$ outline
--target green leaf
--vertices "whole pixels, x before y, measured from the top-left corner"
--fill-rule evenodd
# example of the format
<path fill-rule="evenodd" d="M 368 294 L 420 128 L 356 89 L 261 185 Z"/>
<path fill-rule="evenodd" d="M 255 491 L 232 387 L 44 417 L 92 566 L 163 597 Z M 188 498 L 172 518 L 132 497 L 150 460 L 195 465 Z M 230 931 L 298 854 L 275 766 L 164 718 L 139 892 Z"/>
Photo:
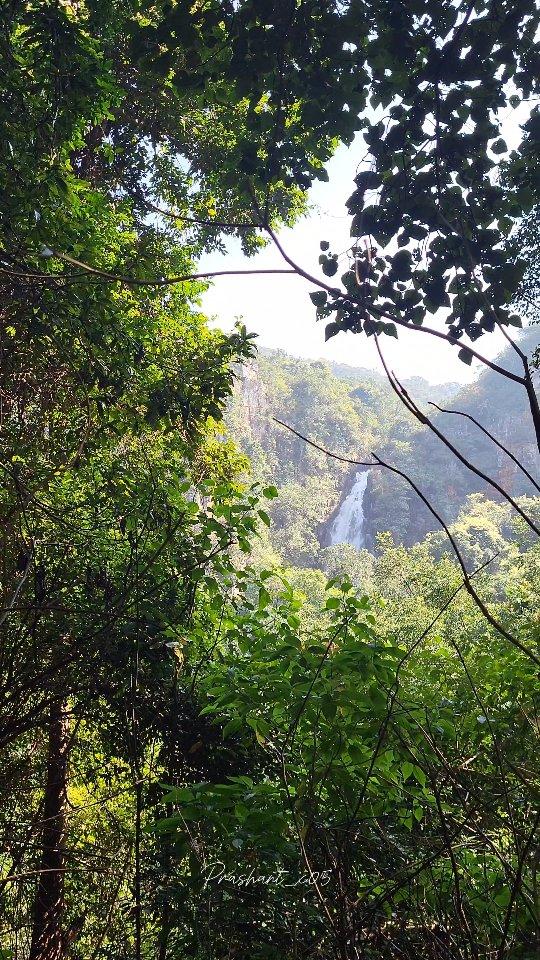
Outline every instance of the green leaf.
<path fill-rule="evenodd" d="M 264 746 L 266 742 L 266 739 L 263 733 L 263 722 L 260 718 L 252 717 L 247 717 L 246 719 L 248 724 L 253 730 L 258 743 L 262 746 Z"/>
<path fill-rule="evenodd" d="M 494 897 L 494 901 L 499 907 L 506 908 L 510 902 L 511 896 L 511 892 L 509 888 L 505 888 Z"/>
<path fill-rule="evenodd" d="M 412 774 L 414 765 L 408 761 L 405 761 L 401 766 L 401 770 L 404 782 L 406 782 Z"/>
<path fill-rule="evenodd" d="M 416 780 L 420 786 L 424 787 L 426 783 L 426 776 L 423 770 L 419 766 L 413 765 L 413 775 Z"/>
<path fill-rule="evenodd" d="M 334 609 L 338 609 L 340 606 L 340 598 L 335 596 L 327 598 L 325 606 L 327 610 Z"/>
<path fill-rule="evenodd" d="M 232 734 L 238 731 L 243 725 L 243 719 L 239 717 L 234 717 L 226 723 L 223 729 L 222 733 L 223 739 L 225 739 Z"/>
<path fill-rule="evenodd" d="M 394 256 L 392 260 L 392 271 L 399 280 L 405 280 L 409 278 L 411 274 L 412 260 L 412 253 L 408 250 L 399 250 Z"/>
<path fill-rule="evenodd" d="M 325 327 L 325 342 L 337 335 L 341 330 L 340 325 L 334 321 L 330 321 Z"/>
<path fill-rule="evenodd" d="M 331 721 L 335 719 L 337 712 L 337 703 L 335 699 L 329 696 L 325 696 L 321 703 L 323 714 L 328 721 Z"/>
<path fill-rule="evenodd" d="M 259 589 L 259 598 L 258 603 L 259 609 L 263 609 L 271 603 L 272 598 L 270 593 L 265 587 L 261 586 Z"/>
<path fill-rule="evenodd" d="M 325 306 L 327 299 L 327 292 L 322 290 L 314 291 L 309 294 L 311 300 L 314 305 L 319 308 Z"/>
<path fill-rule="evenodd" d="M 333 276 L 337 273 L 338 269 L 338 262 L 336 257 L 326 257 L 322 265 L 322 269 L 324 274 L 329 277 Z"/>

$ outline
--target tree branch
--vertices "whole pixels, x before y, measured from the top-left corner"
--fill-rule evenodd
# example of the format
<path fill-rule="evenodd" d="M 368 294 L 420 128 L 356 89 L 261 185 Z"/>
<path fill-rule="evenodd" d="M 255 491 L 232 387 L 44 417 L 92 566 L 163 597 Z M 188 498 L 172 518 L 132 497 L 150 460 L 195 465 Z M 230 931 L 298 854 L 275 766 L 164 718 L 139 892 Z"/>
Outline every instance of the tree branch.
<path fill-rule="evenodd" d="M 288 255 L 270 226 L 266 224 L 265 228 L 283 258 L 297 274 L 335 297 L 340 297 L 348 301 L 352 300 L 360 306 L 366 307 L 354 294 L 343 292 L 337 288 L 333 287 L 304 270 Z M 457 338 L 431 327 L 423 325 L 419 326 L 412 325 L 394 315 L 390 314 L 371 304 L 369 310 L 375 315 L 390 321 L 408 330 L 426 333 L 454 346 L 462 347 L 463 346 Z M 486 366 L 509 379 L 526 386 L 525 378 L 520 376 L 490 360 L 467 344 L 466 350 L 476 359 Z"/>
<path fill-rule="evenodd" d="M 496 446 L 508 456 L 523 473 L 540 494 L 540 486 L 528 471 L 512 452 L 506 447 L 477 420 L 471 415 L 465 412 L 441 407 L 433 401 L 429 401 L 429 404 L 438 410 L 443 413 L 455 415 L 463 417 L 475 424 Z"/>

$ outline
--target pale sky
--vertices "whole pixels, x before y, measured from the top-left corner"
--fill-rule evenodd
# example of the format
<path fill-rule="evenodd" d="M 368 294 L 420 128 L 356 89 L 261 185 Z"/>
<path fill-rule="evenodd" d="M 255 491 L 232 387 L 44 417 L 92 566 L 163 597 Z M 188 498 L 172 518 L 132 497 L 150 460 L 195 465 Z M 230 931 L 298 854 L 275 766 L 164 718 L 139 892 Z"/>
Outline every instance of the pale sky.
<path fill-rule="evenodd" d="M 295 356 L 336 361 L 358 366 L 381 369 L 372 338 L 345 332 L 324 343 L 324 321 L 316 322 L 315 311 L 308 294 L 315 288 L 299 277 L 291 275 L 217 277 L 203 299 L 203 309 L 223 330 L 229 330 L 237 317 L 242 319 L 249 331 L 259 335 L 260 346 L 282 349 Z M 320 240 L 329 240 L 332 251 L 339 253 L 350 246 L 350 218 L 344 204 L 352 192 L 355 172 L 366 151 L 359 136 L 350 148 L 340 147 L 328 166 L 329 182 L 316 182 L 309 193 L 311 212 L 291 229 L 283 229 L 278 238 L 289 255 L 309 272 L 324 279 L 318 263 Z M 383 339 L 385 357 L 398 377 L 422 376 L 432 383 L 451 381 L 470 382 L 483 366 L 475 362 L 469 367 L 457 359 L 457 349 L 425 334 L 398 329 L 399 342 L 389 336 Z M 207 254 L 201 261 L 202 270 L 287 267 L 273 245 L 251 258 L 244 257 L 236 240 L 227 244 L 227 254 Z M 491 360 L 505 347 L 502 335 L 494 333 L 484 337 L 474 346 Z M 503 121 L 502 132 L 511 148 L 519 142 L 520 134 L 516 116 L 512 115 Z M 427 324 L 445 329 L 444 322 L 428 317 Z"/>

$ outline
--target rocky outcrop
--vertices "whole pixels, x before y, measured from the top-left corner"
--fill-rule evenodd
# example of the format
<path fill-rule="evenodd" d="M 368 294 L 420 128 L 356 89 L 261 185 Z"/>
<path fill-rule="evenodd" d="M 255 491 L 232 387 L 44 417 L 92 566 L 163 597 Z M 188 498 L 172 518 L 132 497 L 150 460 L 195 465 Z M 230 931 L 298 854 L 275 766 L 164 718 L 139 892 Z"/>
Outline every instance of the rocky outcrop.
<path fill-rule="evenodd" d="M 247 362 L 239 367 L 237 372 L 235 393 L 238 404 L 238 412 L 244 421 L 244 425 L 254 441 L 261 442 L 268 429 L 269 406 L 266 388 L 260 376 L 258 363 L 255 359 Z"/>

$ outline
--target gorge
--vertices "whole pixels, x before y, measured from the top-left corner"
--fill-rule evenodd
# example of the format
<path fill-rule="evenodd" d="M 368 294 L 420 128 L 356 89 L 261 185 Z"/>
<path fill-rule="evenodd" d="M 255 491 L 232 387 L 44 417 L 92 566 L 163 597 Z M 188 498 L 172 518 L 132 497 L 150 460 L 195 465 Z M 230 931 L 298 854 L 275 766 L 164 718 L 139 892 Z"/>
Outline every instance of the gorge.
<path fill-rule="evenodd" d="M 411 546 L 437 527 L 433 517 L 405 481 L 384 471 L 356 470 L 310 446 L 298 436 L 284 429 L 274 417 L 341 457 L 368 461 L 373 450 L 401 469 L 417 483 L 447 522 L 453 522 L 473 494 L 497 500 L 497 492 L 461 464 L 426 427 L 419 425 L 392 394 L 385 379 L 377 371 L 297 358 L 262 348 L 256 359 L 240 368 L 228 415 L 230 437 L 250 459 L 252 479 L 275 484 L 279 493 L 270 510 L 272 524 L 268 535 L 271 546 L 286 564 L 316 568 L 321 562 L 320 552 L 343 544 L 374 551 L 379 533 L 389 531 L 395 542 Z M 475 382 L 463 387 L 456 383 L 430 384 L 418 377 L 404 382 L 411 395 L 465 456 L 517 496 L 534 496 L 536 491 L 509 456 L 478 430 L 475 420 L 490 430 L 533 474 L 538 466 L 529 412 L 518 387 L 487 369 Z M 529 352 L 535 342 L 536 331 L 532 327 L 521 334 L 522 347 Z M 516 358 L 509 351 L 500 358 L 509 369 L 515 368 Z M 445 410 L 461 410 L 464 416 L 449 415 Z"/>

